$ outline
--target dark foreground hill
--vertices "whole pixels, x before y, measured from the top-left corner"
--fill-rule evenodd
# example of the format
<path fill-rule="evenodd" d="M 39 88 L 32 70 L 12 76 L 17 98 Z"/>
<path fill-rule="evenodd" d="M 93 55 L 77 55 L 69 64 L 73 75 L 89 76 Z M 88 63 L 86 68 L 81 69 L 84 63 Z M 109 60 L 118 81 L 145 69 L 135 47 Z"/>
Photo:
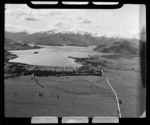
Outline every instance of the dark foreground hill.
<path fill-rule="evenodd" d="M 94 50 L 99 52 L 110 53 L 120 55 L 137 55 L 139 52 L 139 46 L 136 44 L 135 43 L 124 40 L 123 41 L 119 41 L 111 43 L 107 44 L 109 43 L 104 43 L 100 45 L 95 48 L 94 49 Z"/>

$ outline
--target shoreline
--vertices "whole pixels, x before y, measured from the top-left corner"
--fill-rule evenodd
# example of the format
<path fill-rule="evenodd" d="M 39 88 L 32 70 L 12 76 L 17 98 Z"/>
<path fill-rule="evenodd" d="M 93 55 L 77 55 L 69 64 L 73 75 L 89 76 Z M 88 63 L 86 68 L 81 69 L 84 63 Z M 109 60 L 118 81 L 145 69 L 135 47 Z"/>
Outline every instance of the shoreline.
<path fill-rule="evenodd" d="M 6 56 L 12 57 L 13 55 L 13 58 L 7 58 L 6 62 L 4 62 L 8 65 L 6 66 L 5 67 L 5 73 L 8 74 L 12 74 L 10 75 L 14 77 L 14 76 L 25 75 L 29 75 L 34 74 L 36 76 L 70 76 L 75 75 L 73 76 L 84 75 L 97 75 L 101 76 L 102 74 L 101 70 L 89 69 L 91 70 L 85 69 L 87 70 L 83 70 L 82 67 L 84 67 L 84 65 L 80 67 L 66 66 L 68 67 L 60 66 L 49 66 L 33 65 L 23 63 L 9 62 L 10 59 L 13 59 L 18 57 L 13 54 L 9 52 L 6 52 L 9 54 Z M 74 59 L 76 60 L 78 58 Z M 76 61 L 74 61 L 76 62 L 78 61 Z"/>
<path fill-rule="evenodd" d="M 98 57 L 95 55 L 88 55 L 88 57 L 75 57 L 69 56 L 67 57 L 73 59 L 75 63 L 81 64 L 81 66 L 53 66 L 35 65 L 23 63 L 13 62 L 9 62 L 10 59 L 14 59 L 18 57 L 17 55 L 10 53 L 12 52 L 5 51 L 6 54 L 5 59 L 5 65 L 4 69 L 5 73 L 10 74 L 16 74 L 20 75 L 23 74 L 30 75 L 34 73 L 35 74 L 38 76 L 43 76 L 44 73 L 46 75 L 44 76 L 49 76 L 53 75 L 57 76 L 76 75 L 98 75 L 102 76 L 102 72 L 108 70 L 123 70 L 127 71 L 140 72 L 133 69 L 134 68 L 126 67 L 118 67 L 117 65 L 114 67 L 112 62 L 108 59 L 107 61 L 107 58 L 104 58 L 102 57 L 106 55 L 103 55 L 99 57 Z M 32 48 L 33 50 L 33 47 L 29 48 L 31 49 Z M 41 46 L 40 48 L 42 48 Z"/>

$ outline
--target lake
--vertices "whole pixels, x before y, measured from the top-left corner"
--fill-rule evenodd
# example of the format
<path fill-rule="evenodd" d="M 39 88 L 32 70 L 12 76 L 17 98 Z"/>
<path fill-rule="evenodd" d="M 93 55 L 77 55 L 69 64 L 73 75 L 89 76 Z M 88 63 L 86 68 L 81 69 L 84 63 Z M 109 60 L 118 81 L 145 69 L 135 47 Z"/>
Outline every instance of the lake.
<path fill-rule="evenodd" d="M 16 54 L 18 57 L 14 59 L 8 61 L 11 62 L 15 62 L 28 64 L 35 65 L 55 66 L 81 66 L 81 64 L 76 63 L 75 64 L 74 59 L 68 58 L 68 56 L 77 57 L 88 57 L 88 55 L 102 55 L 101 53 L 97 52 L 96 52 L 92 50 L 95 46 L 85 47 L 66 46 L 65 46 L 40 46 L 44 48 L 39 49 L 25 50 L 18 50 L 8 51 L 12 53 L 12 54 Z M 39 52 L 37 54 L 33 53 L 35 52 Z"/>

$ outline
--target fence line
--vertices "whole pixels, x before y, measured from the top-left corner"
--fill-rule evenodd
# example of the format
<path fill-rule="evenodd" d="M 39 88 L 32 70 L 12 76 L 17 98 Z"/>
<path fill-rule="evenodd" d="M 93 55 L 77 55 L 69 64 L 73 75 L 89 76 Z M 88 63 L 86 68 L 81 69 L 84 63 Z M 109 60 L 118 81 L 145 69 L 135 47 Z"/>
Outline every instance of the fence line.
<path fill-rule="evenodd" d="M 116 98 L 118 110 L 119 116 L 121 119 L 121 112 L 119 102 L 118 97 L 115 91 L 112 87 L 108 80 L 108 78 L 106 78 L 107 80 L 107 82 L 110 87 L 114 93 Z"/>

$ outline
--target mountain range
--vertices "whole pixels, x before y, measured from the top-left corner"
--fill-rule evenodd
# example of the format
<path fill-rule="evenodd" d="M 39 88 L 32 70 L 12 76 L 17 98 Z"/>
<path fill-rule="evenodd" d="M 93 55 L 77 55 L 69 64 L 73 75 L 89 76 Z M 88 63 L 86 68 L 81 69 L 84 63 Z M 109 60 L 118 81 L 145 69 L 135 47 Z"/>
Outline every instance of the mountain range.
<path fill-rule="evenodd" d="M 65 45 L 72 46 L 87 46 L 98 45 L 99 41 L 100 40 L 98 40 L 90 34 L 86 33 L 85 34 L 77 33 L 70 32 L 62 33 L 57 32 L 57 33 L 50 31 L 48 32 L 36 32 L 38 33 L 29 34 L 26 32 L 15 32 L 17 33 L 11 32 L 5 32 L 6 39 L 7 38 L 9 38 L 18 40 L 28 44 L 30 43 L 31 44 L 47 45 L 56 46 L 61 46 Z"/>
<path fill-rule="evenodd" d="M 42 32 L 38 32 L 31 34 L 30 34 L 26 32 L 10 32 L 6 31 L 5 34 L 5 43 L 6 47 L 4 48 L 9 48 L 10 44 L 8 43 L 11 43 L 11 48 L 13 48 L 12 43 L 16 43 L 15 44 L 16 47 L 19 43 L 19 47 L 20 46 L 28 47 L 28 44 L 41 45 L 60 46 L 65 46 L 63 45 L 70 46 L 98 46 L 93 50 L 95 51 L 109 53 L 121 54 L 126 55 L 130 54 L 133 55 L 137 54 L 138 52 L 140 41 L 140 40 L 133 38 L 134 39 L 124 38 L 117 38 L 101 36 L 94 36 L 94 35 L 87 32 L 58 32 L 54 30 L 49 30 L 51 31 Z"/>

